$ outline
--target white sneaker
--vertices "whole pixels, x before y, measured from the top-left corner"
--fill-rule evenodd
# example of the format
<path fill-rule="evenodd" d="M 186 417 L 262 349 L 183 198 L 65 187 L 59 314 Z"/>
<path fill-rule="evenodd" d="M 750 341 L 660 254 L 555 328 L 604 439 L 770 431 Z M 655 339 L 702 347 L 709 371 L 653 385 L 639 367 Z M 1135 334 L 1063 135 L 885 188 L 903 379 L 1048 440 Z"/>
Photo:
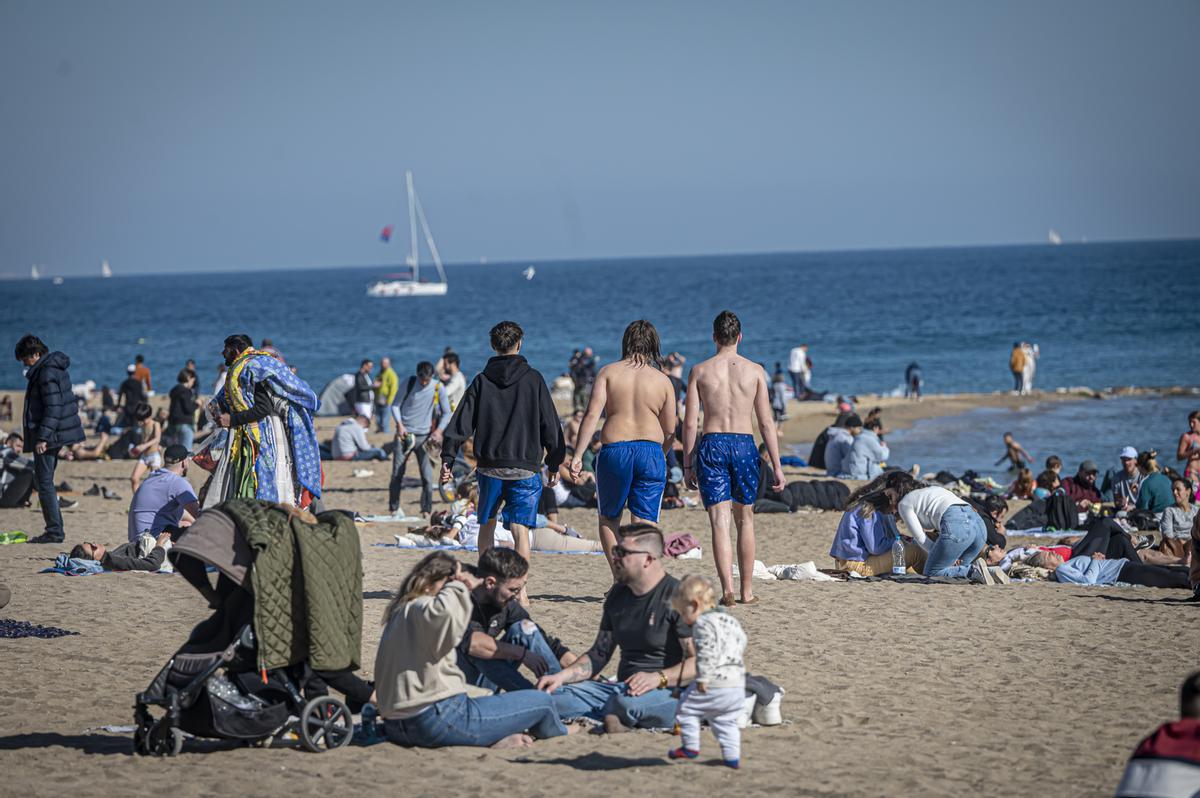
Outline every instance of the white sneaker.
<path fill-rule="evenodd" d="M 988 569 L 994 579 L 996 584 L 1011 584 L 1011 578 L 1000 566 L 989 566 Z"/>
<path fill-rule="evenodd" d="M 986 565 L 985 561 L 981 559 L 977 559 L 972 563 L 968 577 L 971 582 L 987 585 L 991 585 L 995 584 L 995 580 L 992 574 Z"/>
<path fill-rule="evenodd" d="M 781 705 L 783 696 L 782 688 L 768 703 L 755 705 L 752 715 L 753 722 L 763 726 L 769 726 L 780 725 L 782 722 Z"/>
<path fill-rule="evenodd" d="M 744 700 L 743 710 L 738 719 L 738 728 L 747 728 L 753 721 L 753 716 L 755 711 L 757 699 L 755 695 L 750 695 Z"/>

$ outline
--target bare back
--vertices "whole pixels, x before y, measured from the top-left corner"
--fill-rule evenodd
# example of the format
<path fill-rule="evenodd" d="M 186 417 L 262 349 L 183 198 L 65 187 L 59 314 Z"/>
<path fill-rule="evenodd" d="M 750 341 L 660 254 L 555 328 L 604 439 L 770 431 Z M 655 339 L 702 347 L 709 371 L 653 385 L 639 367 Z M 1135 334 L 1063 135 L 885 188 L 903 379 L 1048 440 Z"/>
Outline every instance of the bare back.
<path fill-rule="evenodd" d="M 603 367 L 597 376 L 593 392 L 593 401 L 603 400 L 605 419 L 601 432 L 601 440 L 605 443 L 634 440 L 644 440 L 661 443 L 673 432 L 675 424 L 675 404 L 673 387 L 667 376 L 651 366 L 635 366 L 626 361 L 619 361 Z"/>
<path fill-rule="evenodd" d="M 692 378 L 703 413 L 703 433 L 725 433 L 754 434 L 753 411 L 758 410 L 770 417 L 764 370 L 755 363 L 735 353 L 719 353 L 713 357 L 698 364 L 693 369 Z"/>

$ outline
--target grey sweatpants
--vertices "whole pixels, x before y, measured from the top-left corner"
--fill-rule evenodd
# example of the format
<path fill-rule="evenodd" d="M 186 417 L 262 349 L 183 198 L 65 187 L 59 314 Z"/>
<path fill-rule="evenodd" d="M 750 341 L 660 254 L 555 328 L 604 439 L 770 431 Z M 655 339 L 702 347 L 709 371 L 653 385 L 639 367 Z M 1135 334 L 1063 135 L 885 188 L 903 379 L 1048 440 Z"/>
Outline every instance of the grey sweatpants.
<path fill-rule="evenodd" d="M 693 751 L 700 751 L 701 721 L 706 719 L 720 746 L 723 760 L 730 761 L 740 760 L 740 731 L 738 721 L 745 705 L 746 691 L 742 687 L 720 688 L 710 688 L 706 694 L 698 693 L 694 683 L 686 689 L 681 697 L 676 717 L 680 727 L 683 747 Z"/>

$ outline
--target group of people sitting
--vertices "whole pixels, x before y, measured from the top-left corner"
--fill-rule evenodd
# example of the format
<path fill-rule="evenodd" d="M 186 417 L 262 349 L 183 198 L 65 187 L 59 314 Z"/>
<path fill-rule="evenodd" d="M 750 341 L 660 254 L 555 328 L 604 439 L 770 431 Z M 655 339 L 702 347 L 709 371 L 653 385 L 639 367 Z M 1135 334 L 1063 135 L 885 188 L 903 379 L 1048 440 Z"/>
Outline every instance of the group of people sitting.
<path fill-rule="evenodd" d="M 875 408 L 869 412 L 865 421 L 852 410 L 841 412 L 833 424 L 822 432 L 814 444 L 809 460 L 809 465 L 818 468 L 824 468 L 828 476 L 844 479 L 871 480 L 881 475 L 886 467 L 890 452 L 884 440 L 884 430 L 880 408 Z"/>
<path fill-rule="evenodd" d="M 1054 545 L 1007 549 L 1004 522 L 1008 507 L 1004 498 L 989 495 L 980 500 L 960 496 L 942 486 L 918 481 L 906 472 L 888 472 L 851 494 L 830 551 L 837 568 L 870 577 L 893 572 L 897 540 L 903 549 L 903 566 L 927 577 L 964 578 L 984 584 L 1007 583 L 1014 563 L 1032 567 L 1021 575 L 1079 584 L 1130 584 L 1157 587 L 1187 589 L 1200 586 L 1200 558 L 1195 554 L 1200 543 L 1190 485 L 1183 479 L 1176 483 L 1176 503 L 1167 519 L 1174 535 L 1175 526 L 1186 526 L 1185 537 L 1165 535 L 1157 546 L 1153 536 L 1140 536 L 1120 518 L 1089 514 L 1082 535 L 1065 535 Z M 901 537 L 895 521 L 902 520 L 911 540 Z"/>

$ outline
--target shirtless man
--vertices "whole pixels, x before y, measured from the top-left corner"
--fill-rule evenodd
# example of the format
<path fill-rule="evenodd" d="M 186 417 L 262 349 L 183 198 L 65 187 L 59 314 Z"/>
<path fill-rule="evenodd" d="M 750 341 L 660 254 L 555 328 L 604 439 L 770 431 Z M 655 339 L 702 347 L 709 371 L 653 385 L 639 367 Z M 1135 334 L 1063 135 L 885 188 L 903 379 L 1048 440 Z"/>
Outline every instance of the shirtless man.
<path fill-rule="evenodd" d="M 667 475 L 665 453 L 671 446 L 677 418 L 673 388 L 670 379 L 658 369 L 660 341 L 657 331 L 648 320 L 637 320 L 628 325 L 623 335 L 621 360 L 603 367 L 596 377 L 587 410 L 576 434 L 570 472 L 573 482 L 578 482 L 582 471 L 582 455 L 591 440 L 602 413 L 606 417 L 601 432 L 602 448 L 595 461 L 600 537 L 609 566 L 613 569 L 613 552 L 624 508 L 628 505 L 633 523 L 646 522 L 657 524 Z"/>
<path fill-rule="evenodd" d="M 738 531 L 737 549 L 742 603 L 754 603 L 752 580 L 755 552 L 753 506 L 758 494 L 758 453 L 753 436 L 751 413 L 757 417 L 759 433 L 767 448 L 775 477 L 775 491 L 783 490 L 784 480 L 764 369 L 738 354 L 737 347 L 741 340 L 741 323 L 731 311 L 722 311 L 713 322 L 713 339 L 717 347 L 717 355 L 694 366 L 689 376 L 684 425 L 684 474 L 688 487 L 700 487 L 703 503 L 709 514 L 715 558 L 722 590 L 722 605 L 734 605 L 730 527 L 731 514 Z M 697 432 L 703 404 L 703 435 L 697 446 Z"/>

